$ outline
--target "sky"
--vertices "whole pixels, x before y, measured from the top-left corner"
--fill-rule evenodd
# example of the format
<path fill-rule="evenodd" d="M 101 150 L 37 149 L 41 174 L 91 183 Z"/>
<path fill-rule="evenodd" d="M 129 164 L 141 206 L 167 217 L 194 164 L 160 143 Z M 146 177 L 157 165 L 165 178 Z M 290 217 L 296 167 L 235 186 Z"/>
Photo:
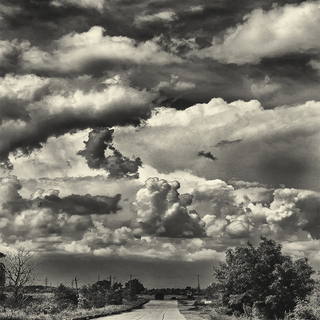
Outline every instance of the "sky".
<path fill-rule="evenodd" d="M 198 273 L 201 287 L 206 287 L 213 281 L 212 268 L 225 259 L 226 250 L 252 243 L 257 246 L 261 236 L 273 239 L 282 245 L 282 252 L 294 259 L 307 257 L 315 270 L 320 269 L 319 167 L 320 161 L 319 41 L 320 23 L 319 1 L 206 0 L 2 0 L 0 6 L 0 85 L 0 156 L 0 252 L 9 253 L 22 246 L 35 253 L 39 268 L 37 283 L 68 284 L 76 277 L 80 286 L 113 276 L 114 281 L 127 282 L 131 274 L 149 288 L 197 286 Z"/>

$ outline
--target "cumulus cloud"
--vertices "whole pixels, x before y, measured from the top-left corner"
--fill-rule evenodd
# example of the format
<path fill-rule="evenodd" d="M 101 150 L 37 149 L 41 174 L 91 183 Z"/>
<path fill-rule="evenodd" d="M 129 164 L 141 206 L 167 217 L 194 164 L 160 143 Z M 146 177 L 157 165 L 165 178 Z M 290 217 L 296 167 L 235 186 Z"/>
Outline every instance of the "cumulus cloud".
<path fill-rule="evenodd" d="M 204 224 L 201 220 L 197 212 L 193 210 L 189 210 L 183 204 L 190 203 L 190 196 L 184 196 L 181 201 L 180 196 L 177 190 L 180 188 L 180 184 L 176 181 L 169 183 L 165 180 L 156 178 L 149 178 L 146 182 L 145 187 L 138 192 L 134 206 L 137 216 L 136 221 L 133 223 L 136 228 L 135 232 L 139 234 L 154 235 L 172 237 L 198 237 L 205 236 L 204 228 Z M 186 202 L 186 197 L 189 200 Z"/>
<path fill-rule="evenodd" d="M 289 187 L 318 190 L 319 186 L 312 178 L 318 173 L 319 145 L 319 102 L 311 101 L 301 104 L 279 107 L 267 110 L 256 100 L 245 102 L 240 100 L 228 104 L 220 98 L 214 98 L 209 103 L 197 104 L 184 110 L 177 110 L 166 108 L 157 108 L 147 122 L 142 131 L 136 132 L 129 128 L 122 128 L 116 129 L 115 138 L 117 145 L 122 151 L 127 150 L 140 156 L 144 164 L 152 166 L 161 173 L 168 173 L 187 168 L 194 174 L 209 179 L 221 179 L 227 181 L 231 179 L 250 181 L 258 181 L 263 184 L 271 184 L 275 187 L 284 184 Z M 212 164 L 202 161 L 193 150 L 210 150 L 213 146 L 217 147 L 212 154 L 220 160 Z M 134 141 L 132 136 L 134 131 Z"/>
<path fill-rule="evenodd" d="M 21 183 L 15 176 L 10 176 L 1 179 L 0 189 L 2 193 L 1 220 L 0 226 L 3 244 L 15 245 L 32 241 L 34 250 L 42 250 L 110 257 L 115 256 L 152 259 L 165 259 L 178 261 L 221 260 L 227 248 L 242 244 L 249 240 L 256 244 L 261 234 L 284 243 L 286 251 L 295 256 L 302 255 L 314 259 L 315 246 L 310 245 L 319 241 L 319 194 L 311 191 L 285 188 L 274 190 L 272 198 L 268 201 L 258 200 L 252 201 L 245 192 L 261 191 L 259 185 L 239 181 L 237 189 L 221 180 L 208 180 L 200 179 L 194 180 L 189 193 L 179 194 L 180 183 L 176 181 L 170 183 L 163 179 L 151 178 L 147 180 L 144 187 L 137 191 L 133 209 L 135 214 L 130 221 L 113 223 L 101 217 L 113 212 L 120 212 L 120 195 L 111 196 L 71 195 L 60 197 L 58 189 L 36 189 L 28 199 L 20 196 Z M 294 243 L 299 245 L 294 251 Z"/>
<path fill-rule="evenodd" d="M 298 5 L 294 4 L 287 4 L 282 7 L 275 6 L 268 11 L 264 11 L 261 9 L 255 9 L 251 13 L 244 16 L 244 22 L 226 31 L 223 39 L 217 38 L 213 39 L 211 47 L 201 50 L 197 54 L 201 58 L 210 57 L 225 63 L 234 63 L 238 64 L 253 63 L 259 63 L 262 58 L 267 57 L 275 57 L 292 53 L 299 53 L 318 52 L 320 48 L 318 37 L 320 28 L 319 13 L 319 5 L 318 1 L 306 1 Z"/>
<path fill-rule="evenodd" d="M 87 161 L 89 167 L 95 169 L 103 169 L 109 172 L 109 176 L 113 178 L 117 178 L 128 177 L 138 178 L 138 170 L 142 163 L 140 158 L 136 158 L 132 160 L 124 156 L 117 150 L 113 147 L 112 142 L 112 136 L 113 130 L 100 128 L 94 130 L 89 133 L 89 140 L 85 143 L 86 149 L 78 152 L 78 154 L 84 156 Z M 113 154 L 106 157 L 105 152 L 106 148 L 107 149 L 111 150 Z"/>
<path fill-rule="evenodd" d="M 306 240 L 310 237 L 314 239 L 319 239 L 319 222 L 318 215 L 320 203 L 319 202 L 319 193 L 310 191 L 288 188 L 274 190 L 272 196 L 268 195 L 266 200 L 262 196 L 257 196 L 254 202 L 247 196 L 254 192 L 251 187 L 238 185 L 240 189 L 236 190 L 230 185 L 220 180 L 212 180 L 196 185 L 192 193 L 194 195 L 193 204 L 198 209 L 201 215 L 201 203 L 209 201 L 210 205 L 209 212 L 201 219 L 206 223 L 205 227 L 207 235 L 218 241 L 222 239 L 256 239 L 259 235 L 272 236 L 282 241 L 291 239 L 295 237 Z M 261 192 L 261 187 L 255 186 L 255 192 Z M 266 192 L 265 187 L 262 191 Z"/>
<path fill-rule="evenodd" d="M 20 41 L 16 40 L 3 42 L 3 49 L 0 55 L 0 60 L 3 65 L 4 72 L 13 71 L 19 68 L 23 70 L 37 72 L 41 71 L 53 74 L 61 73 L 64 74 L 77 73 L 84 74 L 101 74 L 103 70 L 114 70 L 115 65 L 164 65 L 174 63 L 181 63 L 182 59 L 170 53 L 163 51 L 159 45 L 153 40 L 147 40 L 146 42 L 138 43 L 133 39 L 123 36 L 114 36 L 104 35 L 104 28 L 95 26 L 86 32 L 80 33 L 73 32 L 65 35 L 59 39 L 54 41 L 51 47 L 54 48 L 46 51 L 39 47 L 33 46 L 27 41 Z"/>
<path fill-rule="evenodd" d="M 115 125 L 139 124 L 141 120 L 149 117 L 153 106 L 152 101 L 156 95 L 145 90 L 141 91 L 130 87 L 125 81 L 114 84 L 101 84 L 96 88 L 89 89 L 85 88 L 81 90 L 75 86 L 70 85 L 67 80 L 57 79 L 50 80 L 40 78 L 34 77 L 38 82 L 33 85 L 28 85 L 30 79 L 26 76 L 17 78 L 15 82 L 20 83 L 21 90 L 17 91 L 16 96 L 23 100 L 19 106 L 13 92 L 7 89 L 7 95 L 3 100 L 2 108 L 7 111 L 11 105 L 17 106 L 7 113 L 7 117 L 2 120 L 0 131 L 2 137 L 0 145 L 1 155 L 1 161 L 8 166 L 8 157 L 10 153 L 18 151 L 24 154 L 29 154 L 32 150 L 41 148 L 51 135 L 57 137 L 67 133 L 88 128 L 111 127 Z M 19 92 L 27 88 L 32 89 L 33 93 L 25 94 Z M 11 76 L 2 80 L 7 83 L 14 82 Z"/>
<path fill-rule="evenodd" d="M 300 228 L 310 233 L 311 237 L 315 239 L 320 239 L 320 224 L 318 215 L 320 207 L 320 199 L 319 194 L 309 191 L 290 189 L 287 188 L 283 189 L 277 189 L 274 193 L 274 200 L 270 205 L 270 209 L 266 213 L 267 223 L 276 224 L 284 230 L 285 230 L 289 233 L 292 229 Z"/>

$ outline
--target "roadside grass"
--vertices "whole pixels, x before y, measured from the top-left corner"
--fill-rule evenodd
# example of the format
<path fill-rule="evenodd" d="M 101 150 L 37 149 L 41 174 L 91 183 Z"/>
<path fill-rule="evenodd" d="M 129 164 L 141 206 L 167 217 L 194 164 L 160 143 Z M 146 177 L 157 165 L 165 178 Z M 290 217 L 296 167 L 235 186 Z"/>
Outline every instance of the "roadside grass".
<path fill-rule="evenodd" d="M 106 316 L 114 314 L 118 314 L 132 310 L 133 309 L 140 308 L 149 301 L 145 299 L 138 299 L 137 301 L 129 302 L 125 304 L 121 305 L 110 305 L 103 308 L 96 309 L 94 308 L 89 310 L 75 307 L 70 307 L 60 312 L 56 313 L 46 313 L 49 311 L 39 309 L 39 311 L 35 313 L 35 308 L 31 305 L 21 310 L 13 310 L 7 309 L 6 311 L 2 310 L 0 312 L 0 320 L 82 320 L 93 319 L 99 317 Z"/>

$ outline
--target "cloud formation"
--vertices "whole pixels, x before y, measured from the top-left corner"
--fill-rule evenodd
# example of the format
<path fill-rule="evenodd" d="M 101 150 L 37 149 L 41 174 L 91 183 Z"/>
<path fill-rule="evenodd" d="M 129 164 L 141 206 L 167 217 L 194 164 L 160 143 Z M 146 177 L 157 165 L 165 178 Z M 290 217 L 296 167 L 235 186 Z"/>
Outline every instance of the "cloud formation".
<path fill-rule="evenodd" d="M 109 172 L 109 176 L 113 178 L 117 178 L 128 177 L 138 178 L 138 169 L 142 166 L 142 162 L 140 158 L 136 158 L 132 160 L 128 158 L 123 156 L 120 152 L 113 147 L 112 142 L 112 135 L 114 131 L 107 128 L 99 128 L 94 130 L 89 133 L 89 140 L 85 142 L 86 148 L 78 152 L 78 154 L 84 157 L 87 161 L 89 167 L 93 169 L 103 169 Z M 106 157 L 105 152 L 106 149 L 111 150 L 113 154 Z"/>
<path fill-rule="evenodd" d="M 148 14 L 144 13 L 140 15 L 135 17 L 135 21 L 134 22 L 137 26 L 141 26 L 142 24 L 147 23 L 158 21 L 168 22 L 172 21 L 176 19 L 176 15 L 174 11 L 163 11 L 161 12 L 152 14 Z"/>
<path fill-rule="evenodd" d="M 14 175 L 1 179 L 0 189 L 2 193 L 0 230 L 2 235 L 2 244 L 13 246 L 26 245 L 37 251 L 41 251 L 112 257 L 174 260 L 175 261 L 192 261 L 216 259 L 223 259 L 225 250 L 250 240 L 254 243 L 258 242 L 261 234 L 286 244 L 286 250 L 292 254 L 309 257 L 314 260 L 315 247 L 310 245 L 309 238 L 315 243 L 319 243 L 319 193 L 303 190 L 285 188 L 270 190 L 272 198 L 265 194 L 253 201 L 247 196 L 261 191 L 260 185 L 242 182 L 236 183 L 238 190 L 221 180 L 213 180 L 195 179 L 189 193 L 179 194 L 180 183 L 176 181 L 169 183 L 164 179 L 150 178 L 136 194 L 136 198 L 133 204 L 134 217 L 124 224 L 112 222 L 110 213 L 121 212 L 119 205 L 121 195 L 109 196 L 74 195 L 59 197 L 59 191 L 55 189 L 46 190 L 38 189 L 31 194 L 29 200 L 19 195 L 22 188 L 21 182 Z M 293 243 L 299 243 L 298 247 L 293 247 Z"/>
<path fill-rule="evenodd" d="M 320 30 L 319 11 L 319 5 L 318 1 L 303 2 L 299 5 L 293 4 L 287 4 L 282 7 L 273 7 L 269 11 L 265 11 L 260 8 L 254 10 L 249 14 L 245 16 L 243 23 L 231 28 L 226 31 L 223 38 L 213 37 L 212 46 L 199 51 L 197 54 L 201 58 L 210 57 L 225 63 L 234 63 L 238 64 L 253 63 L 259 63 L 262 58 L 267 57 L 275 57 L 292 53 L 296 53 L 319 52 L 320 47 L 318 39 L 318 35 Z"/>
<path fill-rule="evenodd" d="M 189 211 L 186 206 L 193 200 L 191 195 L 180 195 L 177 190 L 180 188 L 180 184 L 176 181 L 169 183 L 167 181 L 156 178 L 149 178 L 146 182 L 145 187 L 138 192 L 136 198 L 134 205 L 137 215 L 135 224 L 137 229 L 134 231 L 138 234 L 155 235 L 167 237 L 201 237 L 205 236 L 204 228 L 204 224 L 201 220 L 197 212 L 193 210 Z"/>
<path fill-rule="evenodd" d="M 216 97 L 208 103 L 194 105 L 184 110 L 177 110 L 166 108 L 157 108 L 141 131 L 136 132 L 129 128 L 122 128 L 116 129 L 115 138 L 118 148 L 130 154 L 139 154 L 144 163 L 153 167 L 161 173 L 170 173 L 187 168 L 194 174 L 212 180 L 217 178 L 227 181 L 231 179 L 250 181 L 257 181 L 263 184 L 271 184 L 275 186 L 283 184 L 289 187 L 315 190 L 319 190 L 319 184 L 315 182 L 313 178 L 319 171 L 319 167 L 315 160 L 319 158 L 319 102 L 311 101 L 300 105 L 284 106 L 269 110 L 265 110 L 257 100 L 246 102 L 241 100 L 228 103 Z M 214 154 L 219 160 L 212 164 L 202 161 L 194 150 L 209 150 L 215 146 Z M 131 138 L 134 132 L 134 140 Z M 147 135 L 150 139 L 144 139 Z"/>
<path fill-rule="evenodd" d="M 60 79 L 49 80 L 32 76 L 36 80 L 35 84 L 29 85 L 30 76 L 17 77 L 14 81 L 11 75 L 2 79 L 2 83 L 7 87 L 7 94 L 3 98 L 3 109 L 7 110 L 11 104 L 17 105 L 15 95 L 20 97 L 20 105 L 12 109 L 11 114 L 7 112 L 7 117 L 3 119 L 0 131 L 2 137 L 0 145 L 1 156 L 0 160 L 5 165 L 9 165 L 8 158 L 10 153 L 19 151 L 23 154 L 29 154 L 32 150 L 41 148 L 51 135 L 57 137 L 67 133 L 88 128 L 110 127 L 117 125 L 139 124 L 141 120 L 149 117 L 153 108 L 152 101 L 156 95 L 150 92 L 137 90 L 130 87 L 127 83 L 119 82 L 107 84 L 103 83 L 90 89 L 85 88 L 81 89 L 76 88 L 66 80 Z M 31 89 L 28 95 L 20 92 L 24 89 Z M 79 83 L 85 83 L 86 79 L 79 79 Z M 21 90 L 14 91 L 15 88 L 21 88 Z M 8 88 L 7 82 L 12 85 Z"/>
<path fill-rule="evenodd" d="M 99 26 L 95 26 L 86 32 L 80 33 L 73 32 L 65 35 L 52 43 L 52 48 L 46 51 L 38 47 L 31 45 L 27 40 L 19 41 L 15 40 L 11 41 L 3 41 L 3 52 L 0 57 L 1 64 L 3 65 L 3 72 L 24 70 L 28 72 L 46 72 L 52 74 L 68 74 L 72 73 L 81 74 L 93 74 L 97 73 L 101 74 L 103 70 L 114 70 L 115 65 L 163 65 L 175 63 L 181 63 L 182 59 L 164 51 L 153 40 L 149 40 L 143 43 L 138 43 L 134 40 L 127 37 L 104 35 L 104 29 Z"/>

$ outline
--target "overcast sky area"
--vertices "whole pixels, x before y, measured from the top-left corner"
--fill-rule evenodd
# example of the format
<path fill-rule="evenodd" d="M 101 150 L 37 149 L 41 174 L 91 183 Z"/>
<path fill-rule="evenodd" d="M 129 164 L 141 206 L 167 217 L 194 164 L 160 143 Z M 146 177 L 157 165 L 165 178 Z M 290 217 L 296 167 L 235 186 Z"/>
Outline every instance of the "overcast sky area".
<path fill-rule="evenodd" d="M 0 252 L 6 253 L 21 245 L 36 252 L 39 265 L 39 284 L 50 283 L 71 285 L 72 278 L 78 277 L 80 286 L 111 276 L 125 283 L 131 274 L 148 288 L 196 286 L 199 273 L 201 286 L 206 288 L 213 280 L 211 267 L 224 260 L 226 249 L 251 242 L 257 246 L 262 235 L 282 244 L 283 252 L 295 259 L 307 257 L 315 270 L 320 269 L 319 173 L 320 155 L 319 50 L 320 19 L 319 1 L 219 0 L 40 0 L 2 0 L 0 6 L 0 111 L 0 166 Z"/>

